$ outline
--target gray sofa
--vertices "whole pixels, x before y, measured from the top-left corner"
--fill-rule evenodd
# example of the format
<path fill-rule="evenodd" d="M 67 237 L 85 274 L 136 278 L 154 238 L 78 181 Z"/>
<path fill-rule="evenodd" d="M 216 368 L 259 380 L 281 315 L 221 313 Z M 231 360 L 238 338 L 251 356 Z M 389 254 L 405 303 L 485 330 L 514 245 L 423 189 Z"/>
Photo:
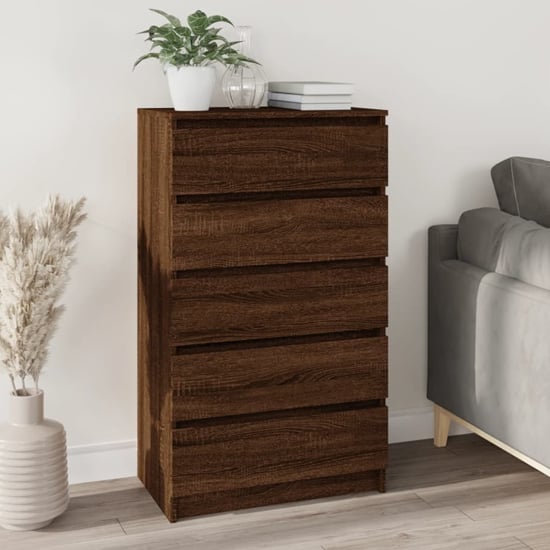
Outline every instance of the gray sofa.
<path fill-rule="evenodd" d="M 450 420 L 461 423 L 544 472 L 550 474 L 550 319 L 550 162 L 514 157 L 498 164 L 491 170 L 500 208 L 480 208 L 463 213 L 457 225 L 440 225 L 429 228 L 428 398 L 435 404 L 435 445 L 445 446 Z"/>

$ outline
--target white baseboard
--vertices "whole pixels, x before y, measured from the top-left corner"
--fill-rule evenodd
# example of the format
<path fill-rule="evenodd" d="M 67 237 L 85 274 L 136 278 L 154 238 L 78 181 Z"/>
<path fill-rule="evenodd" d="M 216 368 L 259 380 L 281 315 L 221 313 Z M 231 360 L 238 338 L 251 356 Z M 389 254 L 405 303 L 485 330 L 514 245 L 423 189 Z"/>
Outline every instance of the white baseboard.
<path fill-rule="evenodd" d="M 135 440 L 68 447 L 68 454 L 69 483 L 73 484 L 137 476 L 137 444 Z"/>
<path fill-rule="evenodd" d="M 69 482 L 73 484 L 137 476 L 137 444 L 135 440 L 68 447 Z M 390 411 L 389 418 L 389 443 L 395 443 L 433 438 L 433 410 L 431 406 L 418 408 Z M 453 423 L 451 427 L 450 435 L 469 433 L 467 429 Z"/>
<path fill-rule="evenodd" d="M 390 410 L 389 417 L 389 443 L 396 443 L 420 440 L 433 438 L 433 428 L 434 420 L 432 406 L 418 408 L 398 410 Z M 467 429 L 457 424 L 451 423 L 450 435 L 458 435 L 470 433 Z"/>

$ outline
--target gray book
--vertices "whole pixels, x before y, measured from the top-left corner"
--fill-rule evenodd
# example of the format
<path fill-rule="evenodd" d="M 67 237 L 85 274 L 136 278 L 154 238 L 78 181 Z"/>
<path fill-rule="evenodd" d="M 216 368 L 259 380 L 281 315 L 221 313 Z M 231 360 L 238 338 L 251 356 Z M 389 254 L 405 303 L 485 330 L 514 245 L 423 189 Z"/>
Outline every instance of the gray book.
<path fill-rule="evenodd" d="M 272 92 L 268 92 L 268 99 L 278 101 L 283 101 L 301 103 L 352 103 L 352 96 L 348 94 L 324 95 L 309 95 L 295 94 Z"/>
<path fill-rule="evenodd" d="M 326 110 L 351 110 L 351 103 L 303 103 L 282 101 L 272 100 L 268 100 L 268 106 L 272 107 L 305 111 Z"/>
<path fill-rule="evenodd" d="M 272 92 L 309 95 L 349 95 L 353 93 L 353 83 L 332 82 L 310 81 L 276 81 L 268 83 L 268 91 Z"/>

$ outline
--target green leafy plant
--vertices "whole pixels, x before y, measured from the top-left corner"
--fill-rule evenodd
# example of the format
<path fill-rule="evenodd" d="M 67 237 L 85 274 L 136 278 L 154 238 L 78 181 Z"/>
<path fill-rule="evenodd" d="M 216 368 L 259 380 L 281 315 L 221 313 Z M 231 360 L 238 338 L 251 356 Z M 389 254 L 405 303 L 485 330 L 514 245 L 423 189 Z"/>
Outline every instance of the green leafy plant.
<path fill-rule="evenodd" d="M 170 64 L 177 67 L 186 66 L 204 66 L 214 62 L 218 62 L 227 65 L 244 65 L 257 62 L 233 48 L 239 41 L 233 42 L 229 41 L 220 34 L 221 27 L 211 27 L 216 23 L 222 22 L 233 26 L 233 22 L 221 15 L 208 16 L 203 12 L 199 10 L 188 16 L 187 21 L 188 26 L 183 25 L 180 19 L 161 10 L 152 9 L 150 10 L 164 17 L 168 22 L 160 26 L 154 25 L 138 34 L 148 34 L 147 41 L 152 43 L 150 52 L 140 57 L 134 64 L 134 68 L 145 59 L 154 58 L 159 60 L 162 65 Z"/>

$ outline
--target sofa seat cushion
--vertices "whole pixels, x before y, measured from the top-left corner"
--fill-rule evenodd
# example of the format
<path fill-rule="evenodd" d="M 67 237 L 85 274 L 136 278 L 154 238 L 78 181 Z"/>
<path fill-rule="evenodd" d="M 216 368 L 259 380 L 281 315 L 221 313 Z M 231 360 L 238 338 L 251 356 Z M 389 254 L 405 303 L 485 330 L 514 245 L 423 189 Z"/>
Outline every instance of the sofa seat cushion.
<path fill-rule="evenodd" d="M 464 212 L 459 220 L 458 231 L 457 253 L 459 259 L 488 271 L 498 273 L 550 291 L 550 229 L 533 222 L 506 213 L 494 208 L 480 208 Z"/>
<path fill-rule="evenodd" d="M 550 227 L 550 161 L 521 157 L 512 157 L 499 163 L 492 168 L 491 173 L 500 208 L 505 212 L 516 215 L 528 220 L 532 220 L 546 227 Z"/>

